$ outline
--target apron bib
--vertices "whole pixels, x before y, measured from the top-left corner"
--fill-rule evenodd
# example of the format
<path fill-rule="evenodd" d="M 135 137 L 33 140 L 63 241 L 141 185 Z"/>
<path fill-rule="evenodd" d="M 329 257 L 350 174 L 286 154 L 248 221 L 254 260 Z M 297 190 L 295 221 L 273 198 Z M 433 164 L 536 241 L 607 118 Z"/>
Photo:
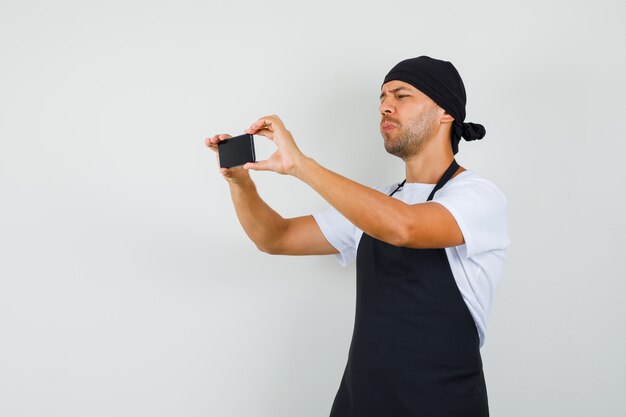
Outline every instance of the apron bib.
<path fill-rule="evenodd" d="M 357 249 L 357 285 L 355 323 L 346 367 L 330 413 L 331 417 L 484 417 L 489 415 L 487 394 L 479 348 L 479 339 L 476 325 L 456 283 L 444 248 L 422 249 L 395 246 L 363 233 Z M 431 201 L 435 193 L 449 180 L 459 167 L 454 159 L 426 201 Z M 404 185 L 405 179 L 391 195 Z"/>

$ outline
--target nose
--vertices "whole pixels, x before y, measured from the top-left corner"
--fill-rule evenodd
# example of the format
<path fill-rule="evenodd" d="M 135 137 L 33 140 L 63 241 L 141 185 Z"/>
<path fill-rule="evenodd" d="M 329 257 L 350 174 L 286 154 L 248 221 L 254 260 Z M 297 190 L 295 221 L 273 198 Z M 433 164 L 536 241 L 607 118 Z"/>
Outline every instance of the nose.
<path fill-rule="evenodd" d="M 386 97 L 382 99 L 382 100 L 379 107 L 381 114 L 391 114 L 395 110 L 395 106 L 393 104 L 392 100 Z"/>

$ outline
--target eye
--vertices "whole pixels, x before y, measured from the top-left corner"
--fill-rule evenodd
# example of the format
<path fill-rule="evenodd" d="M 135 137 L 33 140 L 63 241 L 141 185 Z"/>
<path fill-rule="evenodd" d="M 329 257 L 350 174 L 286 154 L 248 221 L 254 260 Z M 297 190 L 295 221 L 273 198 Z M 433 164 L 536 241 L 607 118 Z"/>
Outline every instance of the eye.
<path fill-rule="evenodd" d="M 408 97 L 408 95 L 398 95 L 397 97 L 399 98 Z"/>

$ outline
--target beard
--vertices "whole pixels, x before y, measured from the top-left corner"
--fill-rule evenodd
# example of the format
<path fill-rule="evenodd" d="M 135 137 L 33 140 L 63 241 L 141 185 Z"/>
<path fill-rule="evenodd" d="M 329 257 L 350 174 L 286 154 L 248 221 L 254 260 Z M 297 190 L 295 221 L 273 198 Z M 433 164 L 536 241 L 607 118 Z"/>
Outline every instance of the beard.
<path fill-rule="evenodd" d="M 434 106 L 415 118 L 410 120 L 406 127 L 400 127 L 396 138 L 392 138 L 383 134 L 384 138 L 384 145 L 387 152 L 400 158 L 405 161 L 409 158 L 418 154 L 432 136 L 431 133 L 435 125 L 437 110 Z"/>

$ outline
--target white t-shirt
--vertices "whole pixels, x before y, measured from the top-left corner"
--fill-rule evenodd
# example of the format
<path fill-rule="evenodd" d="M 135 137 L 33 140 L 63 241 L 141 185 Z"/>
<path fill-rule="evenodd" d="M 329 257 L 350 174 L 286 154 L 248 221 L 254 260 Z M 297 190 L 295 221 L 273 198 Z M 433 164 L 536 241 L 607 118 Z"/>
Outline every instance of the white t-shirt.
<path fill-rule="evenodd" d="M 455 219 L 464 237 L 465 244 L 445 248 L 448 259 L 457 285 L 473 317 L 478 330 L 481 348 L 484 344 L 488 314 L 491 307 L 496 285 L 500 279 L 505 258 L 505 249 L 511 244 L 508 235 L 507 199 L 495 184 L 471 170 L 466 170 L 451 179 L 436 193 L 432 200 L 446 207 Z M 363 232 L 355 226 L 331 205 L 325 209 L 312 213 L 326 239 L 340 252 L 335 255 L 342 266 L 346 266 L 356 259 L 356 251 Z M 409 204 L 425 203 L 435 184 L 415 183 L 406 183 L 392 197 Z M 385 186 L 372 187 L 388 195 L 397 188 L 398 183 Z"/>

